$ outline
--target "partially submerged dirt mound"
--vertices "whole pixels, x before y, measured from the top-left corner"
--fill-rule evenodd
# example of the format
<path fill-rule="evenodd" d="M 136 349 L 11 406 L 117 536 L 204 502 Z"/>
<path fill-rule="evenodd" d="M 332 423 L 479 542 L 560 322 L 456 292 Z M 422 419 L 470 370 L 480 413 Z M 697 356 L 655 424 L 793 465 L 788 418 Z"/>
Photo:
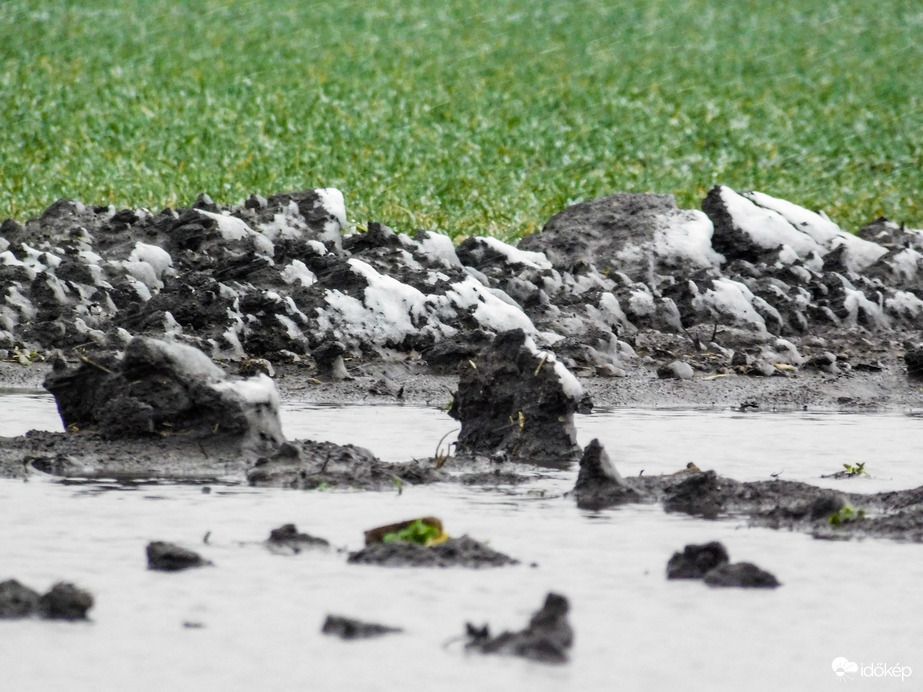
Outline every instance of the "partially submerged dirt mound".
<path fill-rule="evenodd" d="M 45 388 L 54 395 L 65 428 L 70 431 L 89 430 L 110 438 L 179 435 L 194 437 L 227 437 L 240 439 L 243 445 L 255 449 L 274 449 L 284 441 L 278 416 L 279 399 L 274 383 L 264 374 L 248 379 L 229 377 L 204 354 L 193 347 L 141 337 L 130 340 L 121 358 L 116 354 L 102 352 L 92 358 L 84 356 L 78 368 L 69 368 L 60 360 L 45 381 Z"/>
<path fill-rule="evenodd" d="M 486 457 L 496 462 L 514 461 L 566 469 L 580 453 L 573 417 L 585 395 L 577 379 L 559 363 L 553 353 L 539 351 L 534 342 L 521 329 L 501 333 L 476 359 L 470 359 L 459 366 L 460 381 L 448 414 L 462 423 L 456 446 L 457 457 Z"/>
<path fill-rule="evenodd" d="M 496 636 L 492 636 L 487 625 L 477 629 L 469 623 L 466 628 L 467 639 L 466 646 L 468 650 L 489 654 L 512 655 L 547 663 L 564 663 L 568 661 L 568 652 L 574 641 L 574 633 L 568 618 L 569 602 L 565 596 L 549 592 L 541 609 L 534 614 L 526 628 L 517 632 L 506 631 Z"/>
<path fill-rule="evenodd" d="M 923 543 L 923 488 L 870 494 L 839 492 L 800 482 L 782 480 L 743 482 L 720 476 L 711 470 L 704 471 L 692 466 L 671 475 L 641 476 L 626 480 L 620 476 L 597 440 L 593 440 L 587 447 L 581 460 L 581 471 L 572 494 L 579 508 L 594 510 L 616 507 L 629 503 L 660 503 L 667 512 L 679 512 L 707 519 L 746 517 L 752 525 L 780 529 L 805 531 L 818 538 L 841 539 L 869 536 Z"/>
<path fill-rule="evenodd" d="M 451 538 L 437 545 L 425 546 L 409 542 L 373 543 L 349 555 L 348 562 L 352 564 L 361 564 L 394 567 L 418 567 L 439 568 L 456 567 L 475 568 L 498 567 L 518 564 L 518 561 L 483 544 L 467 536 Z"/>

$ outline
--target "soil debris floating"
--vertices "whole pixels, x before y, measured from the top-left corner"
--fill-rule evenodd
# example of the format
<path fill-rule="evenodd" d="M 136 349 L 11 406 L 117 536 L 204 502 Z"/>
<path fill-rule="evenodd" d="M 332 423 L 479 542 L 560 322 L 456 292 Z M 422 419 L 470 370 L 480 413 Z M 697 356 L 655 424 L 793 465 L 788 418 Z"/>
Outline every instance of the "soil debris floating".
<path fill-rule="evenodd" d="M 148 544 L 146 551 L 149 570 L 175 572 L 198 567 L 209 566 L 213 563 L 203 558 L 197 553 L 168 542 L 155 541 Z"/>
<path fill-rule="evenodd" d="M 422 567 L 437 568 L 460 567 L 475 569 L 516 565 L 518 561 L 483 544 L 467 536 L 456 538 L 450 538 L 440 543 L 428 547 L 415 542 L 397 541 L 386 543 L 373 543 L 356 552 L 350 553 L 347 561 L 352 564 L 377 565 L 391 567 Z"/>
<path fill-rule="evenodd" d="M 376 638 L 386 634 L 399 633 L 403 631 L 401 628 L 366 622 L 360 620 L 334 615 L 328 615 L 322 627 L 322 634 L 339 637 L 345 640 Z"/>
<path fill-rule="evenodd" d="M 328 540 L 299 532 L 294 524 L 289 523 L 270 531 L 270 535 L 266 542 L 267 546 L 274 552 L 288 554 L 298 554 L 304 550 L 320 548 L 324 549 L 331 547 Z"/>
<path fill-rule="evenodd" d="M 466 649 L 482 653 L 518 656 L 546 663 L 564 663 L 568 661 L 568 652 L 574 642 L 574 633 L 568 618 L 569 602 L 565 596 L 549 592 L 541 609 L 534 614 L 526 628 L 518 632 L 504 632 L 496 636 L 491 636 L 488 625 L 478 628 L 468 623 L 466 627 Z"/>
<path fill-rule="evenodd" d="M 667 579 L 702 579 L 710 571 L 729 562 L 729 558 L 726 548 L 719 542 L 712 542 L 702 545 L 686 545 L 682 553 L 676 551 L 667 564 Z"/>
<path fill-rule="evenodd" d="M 631 481 L 625 479 L 620 475 L 598 439 L 593 439 L 584 450 L 579 464 L 580 470 L 573 491 L 578 507 L 585 509 L 600 509 L 626 503 L 635 503 L 644 501 L 644 493 L 637 489 Z"/>
<path fill-rule="evenodd" d="M 10 579 L 0 583 L 0 619 L 15 619 L 29 617 L 36 611 L 40 594 L 14 579 Z"/>
<path fill-rule="evenodd" d="M 95 603 L 92 594 L 70 583 L 62 582 L 57 583 L 46 593 L 42 595 L 14 579 L 0 582 L 0 619 L 20 619 L 35 616 L 45 619 L 74 621 L 87 620 L 87 613 Z"/>

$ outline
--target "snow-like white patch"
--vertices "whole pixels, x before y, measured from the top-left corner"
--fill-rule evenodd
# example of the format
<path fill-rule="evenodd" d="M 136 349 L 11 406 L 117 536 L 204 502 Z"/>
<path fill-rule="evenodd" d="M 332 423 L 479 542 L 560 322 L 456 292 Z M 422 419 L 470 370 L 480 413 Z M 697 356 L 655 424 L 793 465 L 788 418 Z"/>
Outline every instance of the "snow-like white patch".
<path fill-rule="evenodd" d="M 777 198 L 758 192 L 747 192 L 743 196 L 761 208 L 777 213 L 796 231 L 806 235 L 818 246 L 817 253 L 823 255 L 841 245 L 847 247 L 845 261 L 848 270 L 855 272 L 860 272 L 870 266 L 887 252 L 881 245 L 863 239 L 844 231 L 827 217 L 806 209 L 789 201 Z M 784 241 L 802 258 L 807 256 L 797 245 Z"/>
<path fill-rule="evenodd" d="M 163 320 L 163 331 L 167 337 L 174 338 L 183 334 L 182 326 L 176 321 L 171 312 L 165 310 Z"/>
<path fill-rule="evenodd" d="M 338 189 L 334 188 L 321 188 L 315 190 L 319 198 L 318 202 L 338 223 L 339 227 L 335 229 L 338 232 L 346 228 L 348 224 L 347 220 L 345 202 L 342 192 Z"/>
<path fill-rule="evenodd" d="M 284 315 L 276 314 L 275 317 L 286 329 L 287 336 L 291 339 L 302 343 L 306 342 L 305 336 L 299 326 L 291 318 Z"/>
<path fill-rule="evenodd" d="M 95 252 L 89 249 L 79 250 L 77 254 L 78 259 L 87 267 L 93 276 L 97 286 L 103 281 L 104 277 L 102 270 L 102 266 L 104 262 L 103 258 Z"/>
<path fill-rule="evenodd" d="M 297 317 L 301 320 L 303 324 L 307 324 L 308 322 L 307 316 L 299 309 L 295 303 L 293 298 L 289 296 L 284 298 L 283 301 L 286 307 L 286 311 L 288 315 Z"/>
<path fill-rule="evenodd" d="M 887 253 L 887 249 L 882 246 L 863 239 L 843 231 L 840 236 L 832 243 L 831 250 L 841 244 L 846 246 L 846 252 L 845 263 L 848 269 L 853 272 L 861 272 L 869 267 Z"/>
<path fill-rule="evenodd" d="M 522 329 L 528 334 L 535 333 L 535 327 L 529 318 L 519 307 L 505 303 L 492 293 L 482 284 L 473 277 L 467 276 L 464 281 L 456 283 L 446 292 L 445 297 L 457 308 L 464 310 L 474 309 L 473 315 L 480 324 L 487 329 L 498 332 L 518 328 Z"/>
<path fill-rule="evenodd" d="M 638 317 L 649 315 L 654 313 L 656 309 L 654 299 L 650 292 L 644 287 L 635 289 L 631 292 L 628 303 L 630 312 Z"/>
<path fill-rule="evenodd" d="M 271 259 L 274 253 L 274 246 L 271 240 L 262 234 L 253 230 L 242 220 L 229 214 L 214 213 L 199 209 L 199 213 L 217 222 L 219 231 L 225 240 L 239 241 L 247 239 L 251 241 L 256 252 Z"/>
<path fill-rule="evenodd" d="M 460 267 L 461 264 L 455 252 L 455 246 L 451 239 L 445 235 L 427 231 L 424 235 L 423 239 L 416 241 L 418 252 L 426 257 L 431 261 L 435 263 L 440 263 L 446 267 Z"/>
<path fill-rule="evenodd" d="M 754 191 L 743 193 L 745 197 L 760 207 L 774 211 L 781 215 L 790 225 L 807 234 L 819 245 L 829 247 L 830 243 L 843 232 L 838 225 L 821 215 L 786 200 L 773 197 L 763 193 Z"/>
<path fill-rule="evenodd" d="M 196 348 L 182 344 L 151 339 L 146 339 L 149 349 L 156 352 L 165 360 L 169 361 L 178 372 L 185 372 L 194 377 L 200 377 L 209 382 L 217 382 L 225 379 L 226 375 L 208 356 Z"/>
<path fill-rule="evenodd" d="M 747 286 L 739 282 L 726 278 L 721 278 L 712 281 L 713 287 L 700 294 L 694 283 L 690 282 L 690 287 L 697 295 L 692 299 L 693 306 L 698 309 L 707 308 L 717 316 L 729 318 L 739 325 L 755 326 L 762 332 L 766 332 L 766 324 L 764 319 L 757 311 L 754 304 L 757 299 Z"/>
<path fill-rule="evenodd" d="M 19 266 L 25 268 L 30 279 L 34 279 L 36 275 L 49 269 L 53 271 L 62 262 L 61 258 L 50 252 L 43 250 L 38 250 L 25 243 L 21 243 L 20 246 L 25 257 L 21 260 L 17 259 L 15 255 L 9 250 L 0 253 L 0 263 L 11 266 Z"/>
<path fill-rule="evenodd" d="M 130 274 L 125 277 L 127 282 L 133 289 L 141 300 L 143 302 L 148 302 L 152 296 L 151 290 L 141 281 Z"/>
<path fill-rule="evenodd" d="M 419 272 L 423 272 L 424 268 L 414 257 L 408 250 L 400 249 L 399 253 L 401 260 L 402 266 L 409 270 Z"/>
<path fill-rule="evenodd" d="M 898 291 L 890 298 L 886 299 L 885 304 L 886 308 L 891 312 L 898 315 L 916 318 L 923 314 L 923 301 L 913 293 L 904 291 Z"/>
<path fill-rule="evenodd" d="M 0 264 L 11 266 L 25 266 L 23 262 L 16 258 L 14 254 L 8 250 L 0 253 Z M 34 273 L 33 276 L 34 279 Z"/>
<path fill-rule="evenodd" d="M 254 406 L 266 405 L 272 411 L 278 411 L 280 403 L 278 391 L 274 382 L 264 372 L 256 376 L 240 380 L 227 380 L 216 382 L 210 385 L 213 390 L 220 392 L 231 393 L 243 401 Z"/>
<path fill-rule="evenodd" d="M 890 265 L 895 274 L 905 281 L 913 281 L 923 265 L 923 255 L 912 247 L 908 247 L 895 254 L 890 260 Z"/>
<path fill-rule="evenodd" d="M 621 307 L 617 298 L 612 293 L 606 292 L 601 294 L 600 299 L 600 307 L 614 317 L 618 322 L 625 321 L 627 317 Z"/>
<path fill-rule="evenodd" d="M 807 234 L 795 228 L 779 212 L 759 206 L 749 199 L 737 193 L 728 187 L 722 186 L 719 194 L 735 226 L 748 236 L 754 244 L 767 250 L 775 249 L 780 245 L 788 245 L 800 257 L 807 257 L 811 251 L 824 255 L 823 247 Z"/>
<path fill-rule="evenodd" d="M 300 238 L 308 227 L 301 215 L 297 203 L 291 199 L 281 212 L 274 214 L 272 221 L 261 225 L 260 229 L 265 236 L 273 242 L 278 238 L 289 239 Z"/>
<path fill-rule="evenodd" d="M 290 285 L 300 281 L 302 286 L 310 286 L 316 282 L 316 277 L 301 260 L 292 260 L 289 264 L 284 267 L 281 272 L 282 277 L 285 282 Z"/>
<path fill-rule="evenodd" d="M 582 386 L 575 376 L 557 359 L 555 354 L 551 352 L 538 349 L 538 348 L 531 336 L 527 336 L 524 342 L 524 345 L 530 353 L 541 358 L 547 364 L 552 364 L 555 372 L 566 395 L 574 401 L 578 401 L 582 398 L 584 391 Z"/>
<path fill-rule="evenodd" d="M 97 345 L 101 347 L 108 347 L 108 340 L 104 332 L 98 329 L 89 327 L 84 320 L 80 318 L 76 318 L 74 321 L 74 326 L 77 332 L 85 337 L 90 339 Z"/>
<path fill-rule="evenodd" d="M 45 273 L 45 282 L 51 289 L 55 297 L 56 302 L 61 305 L 67 305 L 71 303 L 71 300 L 67 297 L 70 292 L 65 283 L 52 274 Z"/>
<path fill-rule="evenodd" d="M 354 258 L 347 261 L 353 272 L 363 277 L 368 284 L 363 293 L 363 300 L 359 300 L 336 290 L 327 290 L 324 297 L 330 309 L 318 315 L 320 329 L 340 329 L 343 333 L 356 337 L 364 337 L 380 346 L 398 343 L 428 321 L 430 309 L 427 296 L 418 290 L 391 277 L 381 274 L 366 262 Z"/>
<path fill-rule="evenodd" d="M 872 322 L 875 328 L 885 329 L 889 328 L 889 321 L 883 310 L 883 306 L 873 302 L 860 290 L 856 289 L 846 280 L 842 279 L 845 295 L 843 306 L 847 311 L 847 316 L 844 321 L 845 326 L 857 326 L 860 310 L 864 313 L 868 320 Z"/>
<path fill-rule="evenodd" d="M 121 264 L 129 275 L 144 285 L 151 294 L 158 292 L 164 285 L 158 276 L 154 267 L 149 262 L 125 260 Z"/>
<path fill-rule="evenodd" d="M 14 283 L 8 287 L 5 302 L 18 310 L 18 311 L 27 321 L 33 319 L 37 314 L 37 310 L 29 298 L 20 291 L 20 286 Z"/>
<path fill-rule="evenodd" d="M 173 263 L 172 258 L 168 252 L 160 247 L 143 243 L 138 240 L 128 259 L 132 262 L 143 262 L 149 264 L 153 270 L 157 280 L 162 281 L 164 274 L 167 270 L 172 268 Z"/>
<path fill-rule="evenodd" d="M 653 244 L 656 255 L 670 263 L 691 264 L 698 267 L 717 267 L 726 260 L 722 255 L 714 251 L 711 244 L 714 229 L 711 219 L 699 210 L 687 210 L 672 219 L 669 225 L 655 232 Z"/>
<path fill-rule="evenodd" d="M 318 256 L 322 256 L 327 254 L 327 250 L 323 243 L 319 241 L 315 240 L 309 240 L 307 244 Z"/>
<path fill-rule="evenodd" d="M 497 238 L 486 236 L 478 239 L 490 249 L 504 256 L 508 264 L 515 265 L 520 265 L 535 269 L 542 270 L 551 269 L 552 265 L 544 253 L 521 250 L 505 243 Z"/>
<path fill-rule="evenodd" d="M 399 341 L 415 330 L 414 320 L 419 320 L 424 316 L 426 305 L 426 296 L 420 291 L 389 276 L 380 274 L 371 265 L 354 258 L 347 261 L 353 272 L 362 276 L 369 283 L 364 292 L 364 303 L 368 311 L 372 313 L 376 333 L 394 335 L 395 341 Z M 384 339 L 383 343 L 392 339 Z"/>
<path fill-rule="evenodd" d="M 0 238 L 0 253 L 6 252 L 5 251 L 9 249 L 10 243 L 5 238 L 1 237 Z"/>

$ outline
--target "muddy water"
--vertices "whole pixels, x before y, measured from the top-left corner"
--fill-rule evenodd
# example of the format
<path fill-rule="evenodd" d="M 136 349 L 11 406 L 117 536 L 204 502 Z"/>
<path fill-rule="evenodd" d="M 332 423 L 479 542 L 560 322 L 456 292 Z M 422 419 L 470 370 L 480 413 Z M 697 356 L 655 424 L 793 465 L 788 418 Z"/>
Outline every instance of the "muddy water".
<path fill-rule="evenodd" d="M 493 490 L 440 486 L 385 493 L 299 492 L 216 485 L 209 494 L 185 485 L 0 481 L 0 579 L 12 577 L 43 591 L 61 578 L 92 590 L 97 600 L 90 624 L 0 621 L 1 688 L 13 690 L 437 690 L 498 689 L 803 690 L 840 689 L 830 663 L 840 655 L 860 665 L 850 677 L 864 689 L 914 689 L 923 675 L 923 546 L 874 541 L 851 543 L 816 541 L 803 535 L 748 528 L 736 521 L 712 522 L 665 514 L 657 507 L 631 507 L 596 513 L 580 511 L 562 493 L 572 487 L 576 472 L 565 472 L 526 486 Z M 922 484 L 920 417 L 895 415 L 807 415 L 679 411 L 616 411 L 579 418 L 580 442 L 599 436 L 624 475 L 672 471 L 690 462 L 742 479 L 781 477 L 819 482 L 817 476 L 863 460 L 874 477 L 847 481 L 849 489 L 874 491 Z M 482 571 L 412 571 L 348 565 L 340 552 L 271 555 L 260 543 L 272 528 L 289 521 L 348 550 L 360 547 L 362 528 L 420 514 L 438 514 L 451 533 L 472 535 L 523 561 L 520 567 Z M 287 435 L 363 443 L 386 460 L 428 455 L 455 424 L 437 409 L 289 406 L 282 422 Z M 504 629 L 522 627 L 550 589 L 569 596 L 576 639 L 571 664 L 556 668 L 510 659 L 467 656 L 453 639 L 468 621 Z M 671 553 L 687 543 L 721 539 L 735 561 L 750 560 L 775 573 L 785 586 L 772 592 L 710 589 L 699 583 L 666 582 L 663 569 Z M 29 427 L 58 428 L 53 402 L 43 395 L 0 396 L 0 435 L 19 434 Z M 146 571 L 143 546 L 154 539 L 175 541 L 198 550 L 217 566 L 176 575 Z M 348 644 L 319 634 L 327 612 L 404 627 L 406 634 Z M 896 665 L 912 676 L 903 682 L 893 676 Z"/>

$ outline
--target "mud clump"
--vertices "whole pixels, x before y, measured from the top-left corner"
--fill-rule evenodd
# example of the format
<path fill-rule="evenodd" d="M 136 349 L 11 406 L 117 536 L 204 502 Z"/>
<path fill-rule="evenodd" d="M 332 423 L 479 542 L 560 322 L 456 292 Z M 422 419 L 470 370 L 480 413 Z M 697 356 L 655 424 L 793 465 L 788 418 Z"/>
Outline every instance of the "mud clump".
<path fill-rule="evenodd" d="M 781 480 L 742 482 L 720 476 L 712 470 L 703 471 L 692 465 L 674 474 L 622 479 L 602 447 L 595 440 L 588 445 L 581 463 L 581 471 L 572 493 L 579 507 L 596 510 L 632 503 L 660 503 L 666 511 L 682 513 L 711 520 L 732 517 L 745 517 L 751 526 L 806 532 L 817 538 L 836 540 L 866 537 L 876 537 L 923 543 L 923 488 L 872 494 L 838 492 L 801 482 Z"/>
<path fill-rule="evenodd" d="M 57 584 L 48 592 L 39 598 L 37 605 L 38 614 L 45 619 L 67 620 L 72 621 L 87 619 L 87 613 L 94 603 L 94 599 L 90 593 L 71 584 L 62 582 Z"/>
<path fill-rule="evenodd" d="M 8 580 L 0 583 L 0 619 L 18 619 L 36 616 L 44 619 L 73 621 L 86 620 L 88 612 L 94 604 L 93 596 L 88 592 L 69 583 L 61 582 L 56 584 L 46 593 L 42 595 L 15 580 Z"/>
<path fill-rule="evenodd" d="M 35 613 L 40 595 L 39 593 L 15 580 L 11 579 L 0 583 L 0 619 L 15 619 L 29 617 Z"/>
<path fill-rule="evenodd" d="M 148 544 L 146 550 L 148 569 L 158 571 L 173 572 L 182 571 L 187 569 L 213 565 L 214 564 L 203 558 L 199 554 L 171 543 L 156 541 Z"/>
<path fill-rule="evenodd" d="M 43 384 L 55 397 L 64 426 L 69 431 L 93 431 L 111 439 L 180 435 L 189 438 L 220 438 L 238 441 L 242 447 L 257 449 L 275 449 L 284 439 L 278 417 L 279 398 L 273 382 L 263 374 L 250 379 L 230 378 L 202 352 L 192 347 L 138 336 L 129 342 L 122 357 L 110 352 L 83 358 L 75 369 L 58 360 Z"/>
<path fill-rule="evenodd" d="M 296 440 L 283 443 L 273 455 L 259 458 L 247 474 L 248 484 L 258 487 L 281 487 L 307 490 L 325 487 L 347 487 L 371 490 L 382 490 L 394 488 L 396 484 L 416 484 L 448 479 L 447 475 L 439 471 L 431 464 L 412 462 L 391 464 L 380 461 L 371 451 L 359 446 L 307 440 Z"/>
<path fill-rule="evenodd" d="M 278 553 L 298 554 L 304 550 L 320 548 L 324 549 L 330 546 L 329 542 L 325 539 L 299 532 L 294 524 L 286 524 L 278 528 L 271 530 L 270 535 L 266 542 L 271 551 Z"/>
<path fill-rule="evenodd" d="M 509 461 L 565 469 L 579 456 L 580 448 L 576 440 L 573 416 L 583 395 L 582 389 L 575 377 L 560 364 L 552 353 L 539 351 L 532 340 L 520 328 L 498 334 L 489 348 L 481 352 L 477 359 L 464 362 L 459 366 L 459 385 L 448 414 L 462 423 L 456 446 L 456 457 L 486 457 L 498 462 Z"/>
<path fill-rule="evenodd" d="M 644 495 L 630 482 L 621 477 L 598 439 L 593 439 L 586 447 L 580 460 L 580 471 L 573 491 L 578 508 L 594 510 L 626 503 L 636 503 L 644 500 Z"/>
<path fill-rule="evenodd" d="M 341 616 L 328 615 L 322 627 L 322 634 L 339 637 L 345 640 L 376 638 L 388 634 L 399 633 L 404 631 L 400 628 L 366 622 Z"/>
<path fill-rule="evenodd" d="M 778 580 L 771 574 L 749 562 L 731 563 L 726 548 L 719 542 L 712 542 L 702 545 L 686 545 L 682 553 L 676 552 L 669 560 L 667 566 L 667 579 L 682 579 L 701 580 L 711 586 L 754 588 L 774 588 L 780 586 Z"/>
<path fill-rule="evenodd" d="M 710 586 L 723 587 L 758 588 L 775 588 L 781 585 L 774 575 L 748 562 L 730 564 L 724 564 L 708 572 L 704 577 L 704 583 Z"/>
<path fill-rule="evenodd" d="M 444 542 L 428 547 L 410 542 L 373 543 L 356 552 L 350 554 L 347 561 L 352 564 L 361 564 L 394 567 L 421 567 L 438 568 L 459 567 L 479 569 L 479 568 L 498 567 L 519 564 L 517 560 L 492 549 L 468 536 L 457 538 L 450 538 Z"/>
<path fill-rule="evenodd" d="M 541 662 L 559 664 L 568 662 L 568 652 L 573 643 L 574 633 L 568 619 L 569 605 L 567 598 L 559 594 L 549 593 L 541 609 L 533 615 L 527 627 L 520 632 L 504 632 L 496 636 L 491 636 L 488 625 L 478 628 L 468 623 L 466 627 L 467 644 L 465 649 L 486 654 L 494 654 L 518 656 Z"/>
<path fill-rule="evenodd" d="M 671 557 L 667 566 L 667 579 L 702 579 L 710 571 L 722 565 L 729 563 L 729 557 L 726 549 L 720 542 L 711 542 L 703 545 L 686 545 L 682 553 L 678 552 Z"/>

